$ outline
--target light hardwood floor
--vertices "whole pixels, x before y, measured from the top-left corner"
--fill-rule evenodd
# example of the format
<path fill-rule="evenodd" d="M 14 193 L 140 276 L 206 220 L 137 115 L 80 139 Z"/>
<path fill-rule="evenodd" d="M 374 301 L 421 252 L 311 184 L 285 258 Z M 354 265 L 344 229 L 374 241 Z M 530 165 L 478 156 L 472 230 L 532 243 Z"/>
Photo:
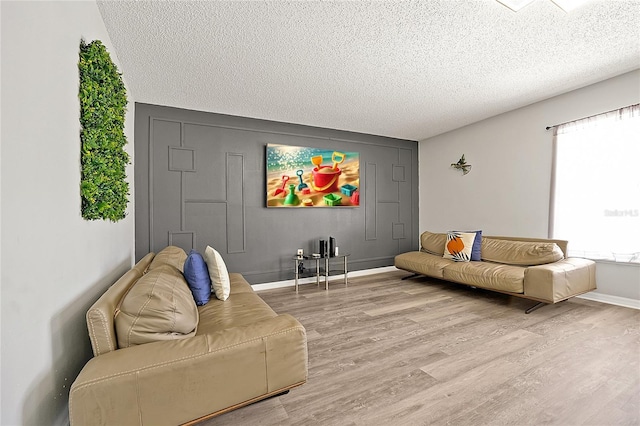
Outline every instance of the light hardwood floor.
<path fill-rule="evenodd" d="M 275 311 L 294 315 L 307 329 L 309 357 L 309 382 L 285 395 L 260 402 L 203 422 L 203 426 L 226 425 L 516 425 L 640 425 L 640 311 L 575 298 L 555 305 L 546 306 L 527 315 L 523 311 L 536 302 L 425 278 L 400 281 L 407 273 L 398 271 L 350 279 L 347 289 L 341 281 L 332 281 L 329 292 L 312 284 L 302 286 L 297 296 L 291 287 L 258 293 Z"/>

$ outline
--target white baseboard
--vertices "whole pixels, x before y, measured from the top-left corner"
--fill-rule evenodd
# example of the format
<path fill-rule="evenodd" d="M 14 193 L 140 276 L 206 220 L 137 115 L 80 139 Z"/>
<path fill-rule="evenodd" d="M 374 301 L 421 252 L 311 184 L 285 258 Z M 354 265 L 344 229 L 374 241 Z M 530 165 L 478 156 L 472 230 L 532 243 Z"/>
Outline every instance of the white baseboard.
<path fill-rule="evenodd" d="M 288 287 L 295 287 L 295 280 L 286 280 L 284 281 L 257 284 L 251 285 L 256 292 L 260 291 Z M 374 268 L 370 269 L 353 271 L 354 272 L 348 272 L 348 278 L 363 276 L 399 270 L 394 266 L 388 266 L 386 267 Z M 312 284 L 316 284 L 316 278 L 314 277 L 299 279 L 299 285 Z M 344 278 L 344 274 L 340 274 L 336 275 L 331 275 L 331 280 L 340 280 Z M 324 285 L 324 276 L 320 275 L 320 284 Z"/>
<path fill-rule="evenodd" d="M 622 297 L 611 295 L 603 294 L 595 292 L 591 292 L 584 294 L 575 297 L 609 304 L 625 307 L 636 309 L 640 309 L 640 300 Z"/>

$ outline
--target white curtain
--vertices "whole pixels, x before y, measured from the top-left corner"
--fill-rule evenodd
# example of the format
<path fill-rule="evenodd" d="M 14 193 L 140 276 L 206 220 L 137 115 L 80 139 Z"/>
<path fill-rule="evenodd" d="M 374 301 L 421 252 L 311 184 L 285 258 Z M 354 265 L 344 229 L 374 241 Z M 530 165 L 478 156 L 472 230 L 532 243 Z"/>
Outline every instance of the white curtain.
<path fill-rule="evenodd" d="M 569 240 L 569 255 L 622 262 L 640 262 L 640 104 L 591 117 L 559 125 L 554 130 L 555 161 L 554 166 L 554 187 L 552 193 L 552 210 L 551 233 L 554 238 Z"/>

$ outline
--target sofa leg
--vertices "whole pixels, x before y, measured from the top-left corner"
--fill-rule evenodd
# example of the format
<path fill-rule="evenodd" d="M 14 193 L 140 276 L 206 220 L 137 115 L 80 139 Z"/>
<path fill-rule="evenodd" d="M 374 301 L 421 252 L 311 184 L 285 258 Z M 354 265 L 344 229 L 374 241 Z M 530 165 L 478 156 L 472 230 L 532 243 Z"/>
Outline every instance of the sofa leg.
<path fill-rule="evenodd" d="M 419 276 L 422 274 L 415 273 L 414 274 L 401 278 L 401 280 L 405 280 L 414 278 Z"/>
<path fill-rule="evenodd" d="M 265 397 L 265 401 L 267 399 L 275 398 L 288 394 L 290 391 L 290 389 L 288 389 L 280 393 L 275 394 L 266 398 Z"/>
<path fill-rule="evenodd" d="M 528 314 L 541 307 L 546 305 L 546 303 L 542 302 L 540 302 L 535 305 L 531 307 L 525 311 L 525 314 Z"/>

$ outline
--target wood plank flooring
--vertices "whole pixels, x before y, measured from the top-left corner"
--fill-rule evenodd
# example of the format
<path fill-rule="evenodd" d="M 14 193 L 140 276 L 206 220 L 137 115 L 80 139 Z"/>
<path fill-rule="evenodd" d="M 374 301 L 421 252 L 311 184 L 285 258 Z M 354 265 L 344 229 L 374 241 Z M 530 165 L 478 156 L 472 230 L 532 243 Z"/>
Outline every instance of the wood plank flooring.
<path fill-rule="evenodd" d="M 290 288 L 263 291 L 258 294 L 276 311 L 294 315 L 307 329 L 309 356 L 309 382 L 285 395 L 260 402 L 203 422 L 202 426 L 231 425 L 640 425 L 640 311 L 575 298 L 555 305 L 546 306 L 527 315 L 523 311 L 536 302 L 425 278 L 400 281 L 408 273 L 396 271 L 350 279 L 348 288 L 339 280 L 331 283 L 329 292 L 312 284 L 301 286 L 298 295 Z"/>

